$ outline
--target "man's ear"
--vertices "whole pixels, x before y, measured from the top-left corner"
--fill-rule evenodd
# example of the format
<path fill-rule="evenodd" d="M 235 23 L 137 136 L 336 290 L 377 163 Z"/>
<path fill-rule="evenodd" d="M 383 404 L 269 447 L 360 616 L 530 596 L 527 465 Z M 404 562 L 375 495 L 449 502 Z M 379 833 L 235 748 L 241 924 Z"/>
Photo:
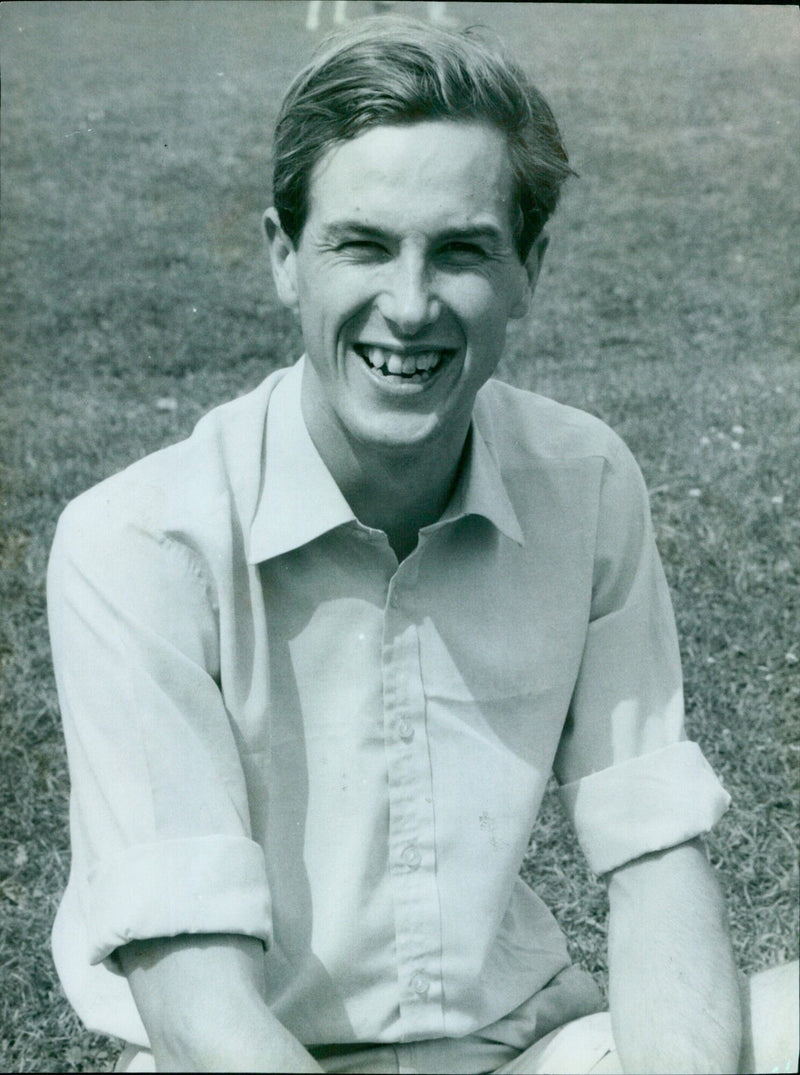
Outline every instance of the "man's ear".
<path fill-rule="evenodd" d="M 265 211 L 262 220 L 262 226 L 268 246 L 272 273 L 279 299 L 285 306 L 296 310 L 298 306 L 297 271 L 295 247 L 283 229 L 277 211 L 273 206 Z"/>
<path fill-rule="evenodd" d="M 512 310 L 512 317 L 521 318 L 526 314 L 532 297 L 535 290 L 545 253 L 549 244 L 549 236 L 543 231 L 533 243 L 523 266 L 525 277 L 524 286 L 518 302 Z"/>

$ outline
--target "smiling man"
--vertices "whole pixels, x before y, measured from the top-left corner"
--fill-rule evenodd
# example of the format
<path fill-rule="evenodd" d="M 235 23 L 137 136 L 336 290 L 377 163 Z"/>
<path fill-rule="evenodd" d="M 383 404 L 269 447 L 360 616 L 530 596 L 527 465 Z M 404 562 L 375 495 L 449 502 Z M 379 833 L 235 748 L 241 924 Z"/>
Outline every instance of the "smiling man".
<path fill-rule="evenodd" d="M 414 1072 L 735 1071 L 741 1044 L 740 999 L 722 902 L 699 842 L 729 802 L 696 745 L 684 739 L 678 646 L 641 475 L 623 443 L 597 419 L 493 380 L 509 321 L 525 315 L 546 249 L 544 227 L 570 169 L 553 115 L 521 71 L 486 38 L 389 18 L 363 21 L 333 40 L 296 79 L 283 102 L 274 145 L 274 203 L 264 220 L 279 298 L 299 313 L 306 354 L 249 395 L 208 414 L 188 440 L 149 457 L 73 501 L 61 519 L 48 575 L 52 639 L 73 781 L 71 877 L 54 930 L 54 953 L 67 993 L 87 1025 L 129 1041 L 117 1069 Z M 555 919 L 518 874 L 551 771 L 590 864 L 609 885 L 610 1021 L 592 978 L 571 963 Z"/>
<path fill-rule="evenodd" d="M 310 175 L 308 214 L 300 236 L 287 235 L 276 208 L 265 217 L 279 297 L 299 310 L 307 357 L 301 391 L 304 420 L 315 446 L 359 521 L 384 531 L 400 561 L 415 549 L 420 529 L 441 517 L 457 478 L 477 393 L 493 373 L 503 348 L 507 322 L 524 314 L 545 243 L 539 235 L 524 265 L 514 242 L 514 178 L 504 133 L 484 120 L 448 119 L 404 123 L 398 118 L 326 150 Z"/>

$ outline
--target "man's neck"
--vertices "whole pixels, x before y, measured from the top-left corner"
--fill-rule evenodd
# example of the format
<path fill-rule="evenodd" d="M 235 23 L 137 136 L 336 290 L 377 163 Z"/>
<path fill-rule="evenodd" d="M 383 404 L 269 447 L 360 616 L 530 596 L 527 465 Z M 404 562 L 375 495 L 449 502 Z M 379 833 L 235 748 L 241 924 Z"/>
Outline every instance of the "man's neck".
<path fill-rule="evenodd" d="M 384 531 L 399 560 L 403 560 L 416 546 L 420 529 L 437 521 L 444 512 L 457 482 L 468 426 L 460 437 L 447 444 L 428 445 L 405 451 L 355 443 L 340 426 L 315 420 L 317 416 L 304 410 L 304 418 L 312 441 L 357 519 L 366 526 Z"/>
<path fill-rule="evenodd" d="M 416 546 L 420 529 L 438 521 L 447 506 L 458 477 L 460 452 L 446 468 L 438 458 L 433 464 L 428 453 L 421 452 L 400 457 L 377 456 L 369 458 L 365 466 L 355 459 L 356 466 L 351 473 L 332 473 L 357 518 L 365 525 L 384 531 L 399 560 L 403 560 Z"/>

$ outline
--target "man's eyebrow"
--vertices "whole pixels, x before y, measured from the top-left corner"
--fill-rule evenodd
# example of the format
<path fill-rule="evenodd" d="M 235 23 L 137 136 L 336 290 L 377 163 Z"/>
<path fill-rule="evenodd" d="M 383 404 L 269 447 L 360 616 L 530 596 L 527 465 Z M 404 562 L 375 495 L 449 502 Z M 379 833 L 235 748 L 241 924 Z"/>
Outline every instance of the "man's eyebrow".
<path fill-rule="evenodd" d="M 444 242 L 456 240 L 467 241 L 478 241 L 501 242 L 504 236 L 501 230 L 494 224 L 487 223 L 448 228 L 437 235 L 437 239 Z"/>
<path fill-rule="evenodd" d="M 392 232 L 360 221 L 352 221 L 347 220 L 331 223 L 325 227 L 322 234 L 324 239 L 329 242 L 335 242 L 355 236 L 353 235 L 368 237 L 390 239 L 397 238 Z"/>
<path fill-rule="evenodd" d="M 390 230 L 356 220 L 335 221 L 324 228 L 323 237 L 326 242 L 335 243 L 355 236 L 380 239 L 387 241 L 397 241 L 400 235 Z M 482 241 L 494 243 L 501 243 L 504 237 L 500 228 L 493 224 L 487 223 L 445 228 L 434 236 L 437 243 L 456 241 Z"/>

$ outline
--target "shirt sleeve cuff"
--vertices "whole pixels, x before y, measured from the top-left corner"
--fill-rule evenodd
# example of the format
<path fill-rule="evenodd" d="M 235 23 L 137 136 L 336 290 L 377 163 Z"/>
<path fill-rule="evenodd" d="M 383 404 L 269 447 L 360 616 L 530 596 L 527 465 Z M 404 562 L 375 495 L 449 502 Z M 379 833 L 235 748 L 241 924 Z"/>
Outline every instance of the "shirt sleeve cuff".
<path fill-rule="evenodd" d="M 586 776 L 559 789 L 562 803 L 575 828 L 580 845 L 593 872 L 602 874 L 647 853 L 679 845 L 710 830 L 728 808 L 731 801 L 696 743 L 682 741 Z"/>
<path fill-rule="evenodd" d="M 263 851 L 257 843 L 243 837 L 210 836 L 138 845 L 100 862 L 89 876 L 89 897 L 90 963 L 94 965 L 108 958 L 117 948 L 133 940 L 197 933 L 225 933 L 252 936 L 270 944 L 271 904 Z"/>

